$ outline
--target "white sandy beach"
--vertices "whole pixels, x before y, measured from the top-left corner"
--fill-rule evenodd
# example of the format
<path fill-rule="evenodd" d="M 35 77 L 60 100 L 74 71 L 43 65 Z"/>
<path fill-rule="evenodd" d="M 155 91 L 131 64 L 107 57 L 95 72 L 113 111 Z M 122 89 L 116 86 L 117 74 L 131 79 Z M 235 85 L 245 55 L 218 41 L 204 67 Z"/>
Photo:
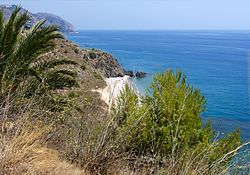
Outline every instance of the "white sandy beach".
<path fill-rule="evenodd" d="M 125 76 L 123 77 L 107 78 L 105 79 L 107 86 L 103 89 L 97 89 L 96 91 L 100 93 L 101 97 L 102 100 L 110 107 L 113 102 L 115 103 L 116 100 L 119 95 L 121 90 L 125 88 L 126 83 L 129 83 L 129 76 Z"/>

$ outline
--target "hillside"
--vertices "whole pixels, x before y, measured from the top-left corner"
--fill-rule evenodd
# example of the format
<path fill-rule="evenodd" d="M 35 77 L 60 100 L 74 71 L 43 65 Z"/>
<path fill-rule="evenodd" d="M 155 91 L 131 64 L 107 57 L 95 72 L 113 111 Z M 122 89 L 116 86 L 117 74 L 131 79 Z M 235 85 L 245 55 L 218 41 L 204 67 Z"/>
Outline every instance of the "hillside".
<path fill-rule="evenodd" d="M 211 123 L 202 123 L 201 116 L 205 109 L 205 97 L 195 88 L 187 82 L 186 76 L 179 71 L 168 70 L 160 74 L 156 74 L 148 92 L 144 95 L 140 95 L 124 81 L 122 90 L 118 99 L 113 103 L 112 98 L 117 94 L 114 89 L 110 87 L 108 102 L 104 102 L 101 97 L 104 92 L 103 87 L 109 87 L 111 77 L 120 77 L 127 73 L 113 56 L 100 50 L 92 49 L 82 49 L 71 41 L 67 40 L 55 26 L 27 28 L 26 24 L 28 20 L 27 14 L 18 15 L 20 8 L 16 8 L 8 23 L 1 23 L 0 42 L 0 136 L 0 174 L 27 175 L 61 174 L 70 175 L 95 175 L 100 174 L 105 175 L 118 174 L 122 175 L 131 174 L 139 175 L 143 174 L 194 175 L 202 174 L 206 175 L 240 173 L 245 162 L 233 162 L 238 159 L 249 160 L 247 156 L 243 158 L 238 150 L 250 144 L 241 142 L 240 131 L 236 130 L 219 138 Z M 0 21 L 4 21 L 3 15 L 0 15 Z M 118 82 L 113 82 L 114 86 L 119 86 Z"/>
<path fill-rule="evenodd" d="M 87 113 L 90 113 L 90 115 L 97 115 L 102 116 L 107 108 L 108 107 L 105 101 L 101 98 L 103 94 L 97 90 L 104 89 L 107 85 L 104 79 L 112 77 L 119 77 L 124 76 L 125 71 L 119 63 L 116 58 L 115 58 L 110 54 L 106 52 L 100 50 L 94 49 L 83 49 L 81 48 L 73 42 L 69 40 L 65 39 L 57 39 L 56 42 L 56 47 L 53 51 L 49 53 L 44 56 L 44 60 L 59 59 L 66 59 L 71 60 L 77 62 L 77 64 L 69 68 L 73 70 L 78 73 L 77 74 L 80 87 L 76 89 L 72 89 L 66 93 L 75 92 L 82 95 L 79 96 L 79 102 L 83 98 L 87 98 L 90 102 L 95 104 L 95 110 L 88 111 Z"/>
<path fill-rule="evenodd" d="M 65 58 L 76 61 L 78 64 L 78 75 L 80 80 L 84 82 L 82 86 L 89 86 L 89 88 L 94 88 L 99 85 L 101 87 L 106 84 L 103 80 L 104 78 L 124 76 L 124 71 L 120 64 L 118 62 L 116 58 L 115 58 L 110 54 L 101 50 L 93 49 L 90 50 L 81 48 L 73 42 L 66 39 L 62 39 L 60 40 L 56 40 L 56 47 L 54 51 L 47 55 L 48 59 L 59 58 Z"/>
<path fill-rule="evenodd" d="M 60 27 L 61 32 L 67 33 L 72 32 L 74 32 L 74 26 L 65 20 L 58 16 L 52 14 L 46 13 L 34 13 L 28 12 L 28 13 L 31 17 L 31 19 L 28 25 L 28 26 L 32 26 L 33 25 L 37 22 L 41 20 L 47 19 L 46 20 L 45 26 L 52 25 L 56 25 Z M 6 6 L 8 5 L 0 5 L 0 10 L 3 10 L 5 15 L 5 19 L 8 19 L 10 16 L 12 12 L 16 7 L 16 5 Z M 23 13 L 27 11 L 26 9 L 21 9 L 21 13 Z"/>

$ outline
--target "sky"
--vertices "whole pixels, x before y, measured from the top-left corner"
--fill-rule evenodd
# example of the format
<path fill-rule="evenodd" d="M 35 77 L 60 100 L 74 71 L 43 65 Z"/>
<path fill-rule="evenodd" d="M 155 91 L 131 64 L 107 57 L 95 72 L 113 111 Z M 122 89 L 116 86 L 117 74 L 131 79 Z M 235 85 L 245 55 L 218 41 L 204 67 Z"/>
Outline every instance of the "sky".
<path fill-rule="evenodd" d="M 195 30 L 204 29 L 231 30 L 250 29 L 250 0 L 0 0 L 0 4 L 18 4 L 32 12 L 46 12 L 58 15 L 65 19 L 74 25 L 77 30 L 100 30 L 104 29 L 121 30 L 180 30 L 186 29 Z"/>

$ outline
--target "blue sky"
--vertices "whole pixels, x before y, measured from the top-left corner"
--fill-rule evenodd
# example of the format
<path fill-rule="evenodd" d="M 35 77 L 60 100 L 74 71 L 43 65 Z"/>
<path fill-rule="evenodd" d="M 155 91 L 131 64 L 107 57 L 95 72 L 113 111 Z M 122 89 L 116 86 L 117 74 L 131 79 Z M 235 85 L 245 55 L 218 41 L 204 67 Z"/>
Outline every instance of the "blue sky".
<path fill-rule="evenodd" d="M 118 29 L 125 30 L 142 29 L 149 30 L 155 29 L 162 30 L 169 29 L 169 30 L 178 29 L 250 29 L 250 0 L 0 0 L 0 4 L 20 4 L 25 8 L 33 12 L 47 12 L 57 14 L 70 22 L 78 29 Z"/>

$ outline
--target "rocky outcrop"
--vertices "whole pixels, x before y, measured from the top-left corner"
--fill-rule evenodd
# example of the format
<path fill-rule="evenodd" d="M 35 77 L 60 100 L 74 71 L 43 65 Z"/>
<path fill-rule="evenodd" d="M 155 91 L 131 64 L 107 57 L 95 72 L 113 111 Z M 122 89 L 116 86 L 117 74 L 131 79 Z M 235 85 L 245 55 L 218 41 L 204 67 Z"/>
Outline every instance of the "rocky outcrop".
<path fill-rule="evenodd" d="M 133 71 L 127 70 L 125 71 L 125 75 L 126 75 L 130 77 L 134 77 L 135 76 Z"/>
<path fill-rule="evenodd" d="M 73 25 L 66 21 L 60 17 L 52 14 L 44 13 L 36 13 L 36 14 L 29 12 L 26 10 L 22 8 L 21 11 L 21 13 L 23 13 L 27 12 L 30 16 L 31 18 L 28 24 L 27 23 L 27 27 L 29 27 L 33 25 L 39 21 L 42 20 L 46 20 L 45 25 L 45 26 L 52 25 L 56 25 L 60 27 L 61 32 L 69 33 L 70 32 L 74 32 L 74 28 Z M 3 10 L 4 12 L 5 19 L 8 19 L 13 11 L 16 7 L 16 5 L 6 6 L 8 5 L 0 5 L 0 10 Z"/>
<path fill-rule="evenodd" d="M 144 72 L 137 72 L 129 71 L 125 71 L 125 75 L 127 75 L 131 77 L 142 78 L 146 77 L 146 73 Z"/>
<path fill-rule="evenodd" d="M 78 63 L 77 66 L 73 65 L 78 68 L 74 71 L 76 71 L 79 79 L 82 83 L 83 86 L 87 89 L 92 89 L 98 87 L 104 87 L 106 83 L 105 84 L 104 78 L 113 77 L 117 77 L 124 76 L 124 70 L 115 58 L 111 55 L 103 51 L 94 49 L 90 50 L 86 49 L 82 49 L 77 45 L 73 42 L 65 39 L 57 39 L 56 42 L 56 46 L 55 50 L 50 53 L 45 55 L 45 59 L 50 59 L 54 57 L 59 59 L 63 58 L 67 59 L 72 60 Z"/>
<path fill-rule="evenodd" d="M 86 50 L 85 53 L 85 58 L 88 59 L 88 60 L 93 67 L 105 77 L 120 77 L 125 75 L 123 69 L 116 59 L 111 55 L 107 53 L 100 50 L 93 49 L 91 50 Z"/>
<path fill-rule="evenodd" d="M 138 78 L 142 78 L 146 77 L 146 73 L 144 72 L 136 72 L 135 76 Z"/>

